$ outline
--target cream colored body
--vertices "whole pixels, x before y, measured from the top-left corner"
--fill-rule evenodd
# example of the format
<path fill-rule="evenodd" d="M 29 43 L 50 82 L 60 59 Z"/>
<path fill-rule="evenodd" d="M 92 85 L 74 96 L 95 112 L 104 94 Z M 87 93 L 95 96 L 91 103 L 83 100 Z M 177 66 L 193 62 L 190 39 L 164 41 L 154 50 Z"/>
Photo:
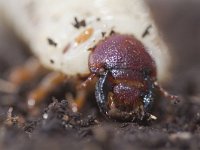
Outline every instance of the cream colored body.
<path fill-rule="evenodd" d="M 165 45 L 159 35 L 153 20 L 152 20 L 149 9 L 143 0 L 0 0 L 0 13 L 16 32 L 25 42 L 39 59 L 43 65 L 53 70 L 60 71 L 67 75 L 85 74 L 89 74 L 88 59 L 90 53 L 89 49 L 94 46 L 98 41 L 102 39 L 102 32 L 105 32 L 107 36 L 111 30 L 124 34 L 132 34 L 144 44 L 147 50 L 155 60 L 158 68 L 158 77 L 159 81 L 164 81 L 168 72 L 170 59 L 167 47 Z M 75 39 L 83 32 L 89 28 L 92 28 L 94 31 L 89 39 L 79 45 Z M 80 20 L 84 19 L 86 22 L 86 27 L 81 27 L 78 29 L 73 26 L 74 20 L 75 16 Z M 146 29 L 150 25 L 153 27 L 149 29 L 150 34 L 143 38 L 142 36 Z M 53 41 L 57 43 L 57 47 L 48 43 L 48 38 L 52 39 Z M 70 45 L 69 49 L 64 53 L 64 49 L 69 45 Z M 100 17 L 100 21 L 96 20 Z"/>

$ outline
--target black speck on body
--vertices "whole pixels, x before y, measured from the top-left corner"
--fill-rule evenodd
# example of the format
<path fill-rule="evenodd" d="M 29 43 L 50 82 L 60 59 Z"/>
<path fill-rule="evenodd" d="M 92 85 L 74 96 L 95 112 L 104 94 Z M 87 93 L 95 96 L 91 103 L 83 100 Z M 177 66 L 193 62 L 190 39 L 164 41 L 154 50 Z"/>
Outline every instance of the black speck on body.
<path fill-rule="evenodd" d="M 47 40 L 50 46 L 51 45 L 55 47 L 57 46 L 57 44 L 53 39 L 49 38 L 47 38 Z"/>
<path fill-rule="evenodd" d="M 106 32 L 101 32 L 103 38 L 105 36 Z"/>
<path fill-rule="evenodd" d="M 112 30 L 110 31 L 110 35 L 112 35 L 116 33 L 114 32 L 116 31 Z"/>
<path fill-rule="evenodd" d="M 101 21 L 101 18 L 99 17 L 95 20 L 100 21 Z"/>
<path fill-rule="evenodd" d="M 55 63 L 53 59 L 50 59 L 50 63 L 54 64 Z"/>
<path fill-rule="evenodd" d="M 75 23 L 73 23 L 73 26 L 78 29 L 81 27 L 85 27 L 86 25 L 86 21 L 85 20 L 81 20 L 79 21 L 76 16 L 74 19 Z"/>
<path fill-rule="evenodd" d="M 147 36 L 148 34 L 149 36 L 149 29 L 152 28 L 152 25 L 149 25 L 145 30 L 143 34 L 142 35 L 143 38 Z"/>

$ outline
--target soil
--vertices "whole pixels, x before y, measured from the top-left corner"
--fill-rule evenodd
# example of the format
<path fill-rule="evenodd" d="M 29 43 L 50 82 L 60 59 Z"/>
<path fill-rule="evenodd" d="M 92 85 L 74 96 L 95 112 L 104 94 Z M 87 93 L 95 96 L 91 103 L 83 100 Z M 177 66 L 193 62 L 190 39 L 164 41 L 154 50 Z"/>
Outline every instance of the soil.
<path fill-rule="evenodd" d="M 163 86 L 170 92 L 181 96 L 182 100 L 176 105 L 162 98 L 158 101 L 154 108 L 152 113 L 159 118 L 155 121 L 147 122 L 118 122 L 104 118 L 98 111 L 93 92 L 89 95 L 87 104 L 83 110 L 79 113 L 72 112 L 68 101 L 64 100 L 63 93 L 67 92 L 70 85 L 63 84 L 35 109 L 37 115 L 33 115 L 32 111 L 28 110 L 26 103 L 26 97 L 27 91 L 34 87 L 36 83 L 30 83 L 20 88 L 18 92 L 9 94 L 4 92 L 0 92 L 0 149 L 5 150 L 38 150 L 46 149 L 50 150 L 65 149 L 91 149 L 95 150 L 108 149 L 113 149 L 118 150 L 125 149 L 148 150 L 146 149 L 173 150 L 200 150 L 200 71 L 200 50 L 199 37 L 200 39 L 199 23 L 200 17 L 199 2 L 195 1 L 183 1 L 161 2 L 157 0 L 151 0 L 150 5 L 156 20 L 165 39 L 169 45 L 173 59 L 172 66 L 172 78 Z M 0 78 L 6 80 L 12 68 L 23 64 L 31 55 L 27 49 L 9 29 L 0 24 Z"/>

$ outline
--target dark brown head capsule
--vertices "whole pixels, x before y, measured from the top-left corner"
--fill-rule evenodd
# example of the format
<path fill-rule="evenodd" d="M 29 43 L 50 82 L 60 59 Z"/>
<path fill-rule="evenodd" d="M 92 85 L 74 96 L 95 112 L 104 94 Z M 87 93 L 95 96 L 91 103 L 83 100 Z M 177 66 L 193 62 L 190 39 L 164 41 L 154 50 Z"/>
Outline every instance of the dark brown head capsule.
<path fill-rule="evenodd" d="M 89 60 L 89 66 L 91 73 L 92 73 L 99 77 L 99 79 L 96 85 L 96 89 L 95 94 L 97 102 L 101 112 L 107 116 L 112 118 L 125 120 L 128 119 L 141 119 L 148 115 L 148 110 L 152 104 L 154 100 L 154 90 L 158 87 L 154 84 L 156 80 L 156 68 L 155 61 L 151 57 L 141 42 L 131 35 L 114 34 L 99 42 L 94 49 L 90 55 Z"/>

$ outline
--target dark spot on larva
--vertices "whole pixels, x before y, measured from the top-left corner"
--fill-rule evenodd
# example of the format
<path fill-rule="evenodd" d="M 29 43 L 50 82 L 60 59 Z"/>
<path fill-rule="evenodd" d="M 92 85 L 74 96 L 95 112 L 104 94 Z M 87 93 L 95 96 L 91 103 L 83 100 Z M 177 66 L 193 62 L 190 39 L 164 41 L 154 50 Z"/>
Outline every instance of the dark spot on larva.
<path fill-rule="evenodd" d="M 78 20 L 76 16 L 74 19 L 75 23 L 72 23 L 73 26 L 78 29 L 81 27 L 85 27 L 86 25 L 86 21 L 84 19 L 79 21 Z"/>
<path fill-rule="evenodd" d="M 94 51 L 95 47 L 96 46 L 89 48 L 88 47 L 88 51 Z"/>
<path fill-rule="evenodd" d="M 95 20 L 100 21 L 101 21 L 101 18 L 99 17 Z"/>
<path fill-rule="evenodd" d="M 53 40 L 51 38 L 47 38 L 47 40 L 50 46 L 51 45 L 55 47 L 57 46 L 57 43 Z"/>
<path fill-rule="evenodd" d="M 65 54 L 69 49 L 71 45 L 69 44 L 71 43 L 68 43 L 63 50 L 63 54 Z"/>
<path fill-rule="evenodd" d="M 112 35 L 116 33 L 114 30 L 111 30 L 110 33 L 110 35 Z"/>
<path fill-rule="evenodd" d="M 54 64 L 54 60 L 52 59 L 50 59 L 50 63 L 53 64 Z"/>
<path fill-rule="evenodd" d="M 142 33 L 142 38 L 143 38 L 150 34 L 149 31 L 150 28 L 152 28 L 152 25 L 149 25 L 145 30 L 143 34 Z"/>
<path fill-rule="evenodd" d="M 106 32 L 101 32 L 103 38 L 105 36 Z"/>

